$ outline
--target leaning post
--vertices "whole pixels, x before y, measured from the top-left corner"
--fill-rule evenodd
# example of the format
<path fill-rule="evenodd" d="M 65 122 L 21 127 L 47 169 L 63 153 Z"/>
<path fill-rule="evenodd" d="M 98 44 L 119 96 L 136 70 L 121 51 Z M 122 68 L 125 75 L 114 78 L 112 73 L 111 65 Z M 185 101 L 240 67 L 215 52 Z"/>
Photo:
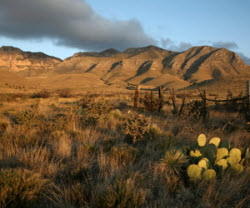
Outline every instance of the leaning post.
<path fill-rule="evenodd" d="M 136 110 L 138 106 L 139 96 L 140 88 L 139 84 L 136 88 L 135 92 L 134 105 L 134 110 Z"/>
<path fill-rule="evenodd" d="M 246 113 L 245 111 L 246 117 L 246 122 L 249 122 L 250 120 L 249 116 L 250 118 L 250 108 L 249 93 L 249 81 L 246 81 Z"/>
<path fill-rule="evenodd" d="M 163 92 L 162 87 L 159 87 L 158 92 L 159 90 L 159 103 L 158 110 L 160 113 L 163 107 Z"/>

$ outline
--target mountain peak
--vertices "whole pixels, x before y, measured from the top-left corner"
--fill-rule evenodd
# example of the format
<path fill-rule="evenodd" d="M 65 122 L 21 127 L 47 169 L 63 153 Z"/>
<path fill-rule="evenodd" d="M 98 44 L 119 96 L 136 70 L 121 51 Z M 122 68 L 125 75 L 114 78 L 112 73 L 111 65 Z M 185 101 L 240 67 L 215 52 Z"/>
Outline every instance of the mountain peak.
<path fill-rule="evenodd" d="M 111 49 L 107 49 L 99 53 L 101 56 L 105 57 L 109 57 L 117 54 L 121 52 L 113 48 L 109 48 Z"/>
<path fill-rule="evenodd" d="M 20 72 L 23 71 L 30 71 L 32 74 L 37 71 L 42 71 L 46 70 L 51 69 L 53 68 L 55 64 L 60 63 L 62 60 L 58 58 L 47 55 L 41 52 L 25 52 L 18 48 L 17 48 L 10 46 L 2 46 L 0 49 L 0 67 L 4 67 L 9 69 L 12 71 Z"/>
<path fill-rule="evenodd" d="M 0 52 L 10 53 L 15 52 L 22 52 L 22 50 L 18 48 L 10 46 L 3 46 L 0 48 Z"/>

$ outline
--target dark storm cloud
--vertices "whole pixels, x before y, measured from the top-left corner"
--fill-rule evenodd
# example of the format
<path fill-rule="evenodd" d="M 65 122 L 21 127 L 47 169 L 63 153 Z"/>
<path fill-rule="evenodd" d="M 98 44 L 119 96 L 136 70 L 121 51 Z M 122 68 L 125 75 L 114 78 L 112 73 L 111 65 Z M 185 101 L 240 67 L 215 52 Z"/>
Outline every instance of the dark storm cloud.
<path fill-rule="evenodd" d="M 191 43 L 187 42 L 181 42 L 178 44 L 174 41 L 169 38 L 165 38 L 167 39 L 162 39 L 161 42 L 162 47 L 167 48 L 165 49 L 176 51 L 180 51 L 178 52 L 184 51 L 194 46 Z M 225 48 L 229 50 L 239 49 L 237 48 L 239 48 L 237 44 L 235 42 L 231 41 L 219 41 L 215 42 L 207 41 L 208 42 L 203 42 L 207 45 L 209 45 L 213 47 L 220 48 Z"/>
<path fill-rule="evenodd" d="M 250 66 L 250 57 L 245 56 L 243 53 L 239 52 L 237 52 L 237 53 L 244 62 L 249 66 Z"/>
<path fill-rule="evenodd" d="M 133 19 L 125 21 L 113 21 L 106 19 L 98 14 L 83 0 L 0 0 L 0 35 L 18 39 L 30 39 L 51 38 L 55 40 L 57 44 L 87 50 L 101 50 L 109 48 L 115 48 L 121 50 L 131 47 L 138 47 L 153 44 L 157 44 L 155 40 L 146 35 L 141 25 L 137 20 Z"/>
<path fill-rule="evenodd" d="M 168 50 L 180 52 L 184 51 L 192 47 L 192 44 L 187 42 L 181 42 L 178 44 L 174 43 L 176 42 L 170 39 L 171 38 L 167 38 L 165 39 L 161 39 L 161 46 L 166 49 Z"/>
<path fill-rule="evenodd" d="M 211 46 L 213 47 L 220 48 L 225 48 L 230 50 L 237 49 L 239 48 L 237 44 L 235 42 L 231 41 L 220 41 L 216 42 L 212 42 Z"/>

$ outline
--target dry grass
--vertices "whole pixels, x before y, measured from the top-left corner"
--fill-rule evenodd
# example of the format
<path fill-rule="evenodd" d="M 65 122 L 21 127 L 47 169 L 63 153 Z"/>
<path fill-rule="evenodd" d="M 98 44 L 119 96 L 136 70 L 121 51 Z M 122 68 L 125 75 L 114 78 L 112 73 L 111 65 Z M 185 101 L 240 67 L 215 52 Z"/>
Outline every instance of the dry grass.
<path fill-rule="evenodd" d="M 40 206 L 53 207 L 246 207 L 249 202 L 248 178 L 249 174 L 246 170 L 240 175 L 231 177 L 230 172 L 223 177 L 218 177 L 213 181 L 194 184 L 189 181 L 186 174 L 186 168 L 190 163 L 187 151 L 190 146 L 194 145 L 197 137 L 200 133 L 204 133 L 209 137 L 219 136 L 224 140 L 228 140 L 232 145 L 244 149 L 250 145 L 249 133 L 244 128 L 244 121 L 240 119 L 232 125 L 224 128 L 227 123 L 235 117 L 235 113 L 211 111 L 210 117 L 206 124 L 192 118 L 177 116 L 171 113 L 171 106 L 165 105 L 163 112 L 145 112 L 141 107 L 137 113 L 132 110 L 133 95 L 126 92 L 103 93 L 97 92 L 93 93 L 75 94 L 69 98 L 59 98 L 55 90 L 49 98 L 31 98 L 29 94 L 25 94 L 25 99 L 17 98 L 9 100 L 2 98 L 0 108 L 0 207 L 36 207 Z M 126 126 L 133 130 L 135 138 L 140 138 L 135 143 L 126 141 Z M 140 117 L 144 122 L 131 122 Z M 13 186 L 17 182 L 19 186 Z"/>

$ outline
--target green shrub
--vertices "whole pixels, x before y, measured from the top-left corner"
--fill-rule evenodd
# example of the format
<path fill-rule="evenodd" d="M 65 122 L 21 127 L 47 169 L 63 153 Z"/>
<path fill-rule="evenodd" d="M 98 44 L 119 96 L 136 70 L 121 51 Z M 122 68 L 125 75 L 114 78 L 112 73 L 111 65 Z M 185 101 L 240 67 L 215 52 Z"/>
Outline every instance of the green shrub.
<path fill-rule="evenodd" d="M 48 188 L 49 182 L 41 178 L 40 174 L 33 173 L 27 170 L 17 169 L 9 169 L 5 170 L 0 170 L 0 207 L 29 207 L 37 203 L 42 195 L 46 194 Z"/>

